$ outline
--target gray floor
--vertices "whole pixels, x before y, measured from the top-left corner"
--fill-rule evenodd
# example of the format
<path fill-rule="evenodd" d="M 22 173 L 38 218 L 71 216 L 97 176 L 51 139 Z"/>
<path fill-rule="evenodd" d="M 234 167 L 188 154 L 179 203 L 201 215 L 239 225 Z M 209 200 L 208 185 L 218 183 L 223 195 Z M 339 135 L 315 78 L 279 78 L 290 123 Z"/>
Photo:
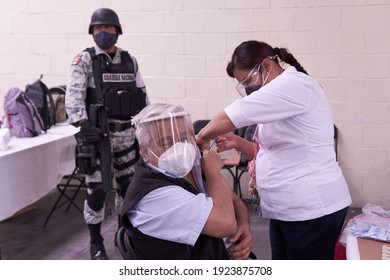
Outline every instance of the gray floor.
<path fill-rule="evenodd" d="M 0 223 L 0 247 L 1 259 L 6 260 L 86 260 L 90 259 L 89 250 L 89 235 L 83 220 L 82 214 L 72 206 L 67 213 L 64 206 L 56 210 L 46 226 L 42 226 L 59 192 L 54 189 L 52 192 L 37 202 L 34 209 L 18 216 L 9 219 Z M 248 208 L 250 213 L 252 234 L 254 239 L 254 246 L 253 251 L 256 255 L 258 259 L 267 260 L 271 258 L 268 234 L 268 220 L 259 217 L 252 207 L 248 203 Z M 108 257 L 113 260 L 118 260 L 122 259 L 117 249 L 114 244 L 114 237 L 117 226 L 117 217 L 113 214 L 107 218 L 103 224 L 102 229 L 103 234 Z M 84 193 L 81 193 L 77 196 L 76 203 L 82 208 Z M 351 208 L 348 217 L 353 216 L 359 213 L 359 209 Z M 112 193 L 109 202 L 113 204 L 113 195 Z"/>

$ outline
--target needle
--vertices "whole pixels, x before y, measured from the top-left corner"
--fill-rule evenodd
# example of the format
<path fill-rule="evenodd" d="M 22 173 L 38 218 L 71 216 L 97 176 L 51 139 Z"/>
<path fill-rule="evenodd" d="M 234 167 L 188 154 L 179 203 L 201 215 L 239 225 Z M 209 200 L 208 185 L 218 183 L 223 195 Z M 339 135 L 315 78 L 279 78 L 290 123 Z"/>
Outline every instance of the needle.
<path fill-rule="evenodd" d="M 214 144 L 216 140 L 216 138 L 214 138 L 211 143 L 209 148 L 211 149 Z"/>

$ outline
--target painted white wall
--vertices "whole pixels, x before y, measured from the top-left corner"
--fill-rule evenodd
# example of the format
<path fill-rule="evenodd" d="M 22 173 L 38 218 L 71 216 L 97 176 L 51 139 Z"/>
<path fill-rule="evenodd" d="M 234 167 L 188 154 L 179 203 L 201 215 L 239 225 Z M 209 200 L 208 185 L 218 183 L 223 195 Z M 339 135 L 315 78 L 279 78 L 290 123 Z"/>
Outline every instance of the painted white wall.
<path fill-rule="evenodd" d="M 275 46 L 288 48 L 311 75 L 319 80 L 325 89 L 330 100 L 336 125 L 339 129 L 339 150 L 340 164 L 349 184 L 353 199 L 353 206 L 361 207 L 367 202 L 390 206 L 390 39 L 390 0 L 196 0 L 112 0 L 108 1 L 68 0 L 0 0 L 0 19 L 0 115 L 3 116 L 3 98 L 9 87 L 16 86 L 23 88 L 43 74 L 45 82 L 49 87 L 67 83 L 69 67 L 72 60 L 78 52 L 93 44 L 91 36 L 87 34 L 91 13 L 99 7 L 108 7 L 117 11 L 124 31 L 117 44 L 137 57 L 143 74 L 151 102 L 164 102 L 180 104 L 192 111 L 193 120 L 212 117 L 226 106 L 239 97 L 234 88 L 234 81 L 226 76 L 225 67 L 235 47 L 244 40 L 253 39 L 265 41 Z"/>

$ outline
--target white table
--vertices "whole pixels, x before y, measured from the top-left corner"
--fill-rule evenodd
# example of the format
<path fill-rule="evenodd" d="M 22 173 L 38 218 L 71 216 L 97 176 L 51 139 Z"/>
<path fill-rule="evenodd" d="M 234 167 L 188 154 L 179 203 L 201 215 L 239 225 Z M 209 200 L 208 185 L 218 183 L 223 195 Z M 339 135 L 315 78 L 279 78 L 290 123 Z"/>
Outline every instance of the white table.
<path fill-rule="evenodd" d="M 78 129 L 66 123 L 62 123 L 51 127 L 47 132 L 36 137 L 28 138 L 22 138 L 12 137 L 8 149 L 4 151 L 0 151 L 0 222 L 12 216 L 19 211 L 28 206 L 34 203 L 47 194 L 57 185 L 63 176 L 72 173 L 75 166 L 74 153 L 76 142 L 74 136 Z"/>

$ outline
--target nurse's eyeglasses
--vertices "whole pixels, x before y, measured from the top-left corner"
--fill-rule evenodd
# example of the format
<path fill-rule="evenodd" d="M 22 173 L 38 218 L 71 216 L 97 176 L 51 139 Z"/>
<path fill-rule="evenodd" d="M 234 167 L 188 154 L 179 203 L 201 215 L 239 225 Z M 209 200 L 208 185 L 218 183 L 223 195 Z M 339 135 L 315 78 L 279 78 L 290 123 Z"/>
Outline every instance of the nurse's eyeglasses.
<path fill-rule="evenodd" d="M 236 88 L 236 89 L 239 93 L 242 96 L 246 96 L 246 93 L 245 88 L 255 85 L 259 79 L 260 74 L 259 76 L 261 66 L 261 62 L 257 63 L 246 77 L 241 82 L 237 83 Z"/>
<path fill-rule="evenodd" d="M 262 61 L 256 64 L 245 78 L 245 79 L 240 82 L 236 84 L 236 89 L 242 97 L 247 95 L 245 89 L 246 88 L 256 85 L 259 79 L 262 62 L 265 60 L 262 60 Z M 278 58 L 275 56 L 268 56 L 267 59 L 271 60 L 275 60 Z"/>

